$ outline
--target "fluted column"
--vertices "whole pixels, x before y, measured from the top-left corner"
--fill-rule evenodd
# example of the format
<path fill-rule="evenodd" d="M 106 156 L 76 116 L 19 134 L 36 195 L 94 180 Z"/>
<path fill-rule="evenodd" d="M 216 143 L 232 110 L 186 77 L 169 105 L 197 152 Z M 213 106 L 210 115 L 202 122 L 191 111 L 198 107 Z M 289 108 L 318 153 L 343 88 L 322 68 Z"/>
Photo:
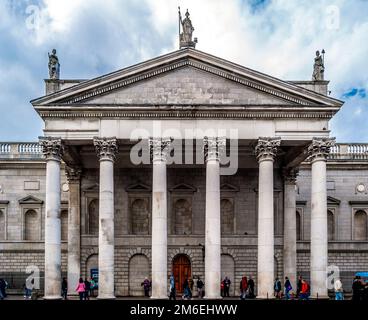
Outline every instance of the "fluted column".
<path fill-rule="evenodd" d="M 328 251 L 328 235 L 327 212 L 326 165 L 326 159 L 332 145 L 334 145 L 334 139 L 328 138 L 314 138 L 308 150 L 312 167 L 312 174 L 311 207 L 311 258 L 310 262 L 311 286 L 311 297 L 328 298 L 327 279 Z"/>
<path fill-rule="evenodd" d="M 98 258 L 99 262 L 99 282 L 98 299 L 115 299 L 114 288 L 114 163 L 117 152 L 117 142 L 115 137 L 111 138 L 94 138 L 94 143 L 100 164 L 100 174 L 99 209 L 99 254 Z"/>
<path fill-rule="evenodd" d="M 45 274 L 44 299 L 61 299 L 61 231 L 60 208 L 61 191 L 60 188 L 60 165 L 63 148 L 62 149 L 61 139 L 49 137 L 40 137 L 40 145 L 41 143 L 43 153 L 46 159 L 46 209 L 45 218 Z"/>
<path fill-rule="evenodd" d="M 206 164 L 206 192 L 205 215 L 205 299 L 221 299 L 221 292 L 220 288 L 221 278 L 221 220 L 220 197 L 220 157 L 226 145 L 226 139 L 221 137 L 206 137 L 204 141 Z"/>
<path fill-rule="evenodd" d="M 151 298 L 156 299 L 168 299 L 168 281 L 167 262 L 167 189 L 166 162 L 171 140 L 168 138 L 151 138 L 149 141 L 150 148 L 152 156 L 153 170 L 152 183 L 152 294 Z"/>
<path fill-rule="evenodd" d="M 284 238 L 283 257 L 284 269 L 284 277 L 288 277 L 294 289 L 297 284 L 296 280 L 297 276 L 297 261 L 296 230 L 296 179 L 298 171 L 295 169 L 289 169 L 284 171 Z"/>
<path fill-rule="evenodd" d="M 81 169 L 74 167 L 66 167 L 66 175 L 69 187 L 68 229 L 68 242 L 67 244 L 68 248 L 67 271 L 68 293 L 70 295 L 76 295 L 75 289 L 78 283 L 79 278 L 81 274 L 80 269 L 80 249 L 81 243 L 80 236 L 81 238 L 80 229 L 80 183 Z"/>
<path fill-rule="evenodd" d="M 274 267 L 274 195 L 273 166 L 276 155 L 281 142 L 279 138 L 259 138 L 258 143 L 255 150 L 259 164 L 259 177 L 258 200 L 258 267 L 257 271 L 258 283 L 258 298 L 273 298 Z"/>

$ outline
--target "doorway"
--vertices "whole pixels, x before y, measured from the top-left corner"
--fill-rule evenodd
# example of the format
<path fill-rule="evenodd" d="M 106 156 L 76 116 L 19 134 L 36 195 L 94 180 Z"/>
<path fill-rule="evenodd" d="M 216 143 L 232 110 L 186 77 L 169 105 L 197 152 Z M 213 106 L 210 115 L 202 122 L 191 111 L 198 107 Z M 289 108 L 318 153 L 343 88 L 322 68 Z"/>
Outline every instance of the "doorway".
<path fill-rule="evenodd" d="M 173 260 L 173 273 L 175 280 L 175 286 L 177 294 L 182 294 L 183 292 L 183 284 L 186 278 L 190 279 L 192 277 L 191 270 L 191 264 L 189 259 L 186 255 L 182 254 L 175 256 Z"/>

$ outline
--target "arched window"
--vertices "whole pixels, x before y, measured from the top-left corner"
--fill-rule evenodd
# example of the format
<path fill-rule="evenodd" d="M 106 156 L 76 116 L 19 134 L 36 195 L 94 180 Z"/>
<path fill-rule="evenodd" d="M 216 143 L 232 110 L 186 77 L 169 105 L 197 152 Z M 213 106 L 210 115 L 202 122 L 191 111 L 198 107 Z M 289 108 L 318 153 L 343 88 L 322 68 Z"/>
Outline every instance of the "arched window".
<path fill-rule="evenodd" d="M 328 240 L 330 241 L 334 240 L 335 232 L 335 228 L 334 213 L 330 210 L 329 209 L 327 213 L 328 229 Z"/>
<path fill-rule="evenodd" d="M 3 210 L 0 210 L 0 240 L 5 240 L 5 229 L 6 231 L 5 224 L 5 214 Z"/>
<path fill-rule="evenodd" d="M 175 234 L 182 235 L 188 235 L 192 233 L 192 209 L 190 205 L 189 201 L 188 201 L 184 199 L 180 199 L 175 202 L 174 210 L 175 212 Z"/>
<path fill-rule="evenodd" d="M 354 240 L 367 240 L 367 214 L 365 211 L 361 210 L 360 210 L 356 212 L 354 216 Z"/>
<path fill-rule="evenodd" d="M 99 200 L 97 199 L 95 199 L 91 201 L 88 207 L 88 233 L 94 235 L 98 234 L 99 230 Z"/>
<path fill-rule="evenodd" d="M 38 213 L 35 210 L 31 209 L 26 211 L 24 219 L 24 240 L 25 240 L 33 241 L 40 240 L 40 229 Z"/>
<path fill-rule="evenodd" d="M 302 240 L 301 229 L 302 231 L 301 223 L 302 223 L 301 219 L 301 215 L 299 211 L 296 211 L 296 237 L 297 241 L 298 241 Z"/>
<path fill-rule="evenodd" d="M 129 296 L 144 296 L 144 292 L 143 288 L 141 284 L 146 278 L 150 279 L 150 267 L 148 258 L 142 254 L 135 254 L 129 261 L 129 266 L 128 264 L 129 272 Z"/>
<path fill-rule="evenodd" d="M 143 199 L 135 199 L 131 205 L 131 226 L 132 234 L 139 235 L 145 235 L 149 234 L 149 217 L 148 202 Z"/>
<path fill-rule="evenodd" d="M 225 235 L 232 234 L 234 233 L 234 207 L 232 203 L 229 199 L 222 199 L 221 202 L 221 233 Z"/>
<path fill-rule="evenodd" d="M 68 210 L 62 210 L 61 213 L 61 217 L 60 215 L 61 221 L 61 240 L 63 241 L 67 241 L 68 239 Z"/>

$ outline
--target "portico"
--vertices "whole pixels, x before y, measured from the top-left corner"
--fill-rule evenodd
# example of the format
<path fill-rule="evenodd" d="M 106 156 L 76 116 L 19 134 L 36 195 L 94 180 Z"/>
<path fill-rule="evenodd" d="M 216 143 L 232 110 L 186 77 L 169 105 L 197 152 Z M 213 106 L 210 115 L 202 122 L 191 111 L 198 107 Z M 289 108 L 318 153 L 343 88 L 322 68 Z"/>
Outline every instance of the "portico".
<path fill-rule="evenodd" d="M 153 299 L 167 299 L 168 277 L 172 271 L 169 250 L 189 251 L 184 247 L 197 248 L 203 246 L 203 267 L 206 297 L 210 299 L 220 298 L 220 288 L 222 256 L 241 246 L 257 248 L 257 274 L 254 274 L 259 298 L 272 298 L 275 273 L 275 248 L 283 247 L 282 263 L 284 274 L 296 281 L 295 173 L 302 161 L 312 161 L 311 268 L 311 281 L 312 295 L 322 297 L 328 295 L 325 279 L 327 263 L 327 217 L 326 174 L 325 158 L 334 142 L 329 138 L 328 121 L 341 108 L 341 102 L 326 95 L 328 84 L 324 81 L 312 81 L 309 86 L 318 86 L 318 92 L 309 90 L 308 83 L 301 85 L 276 79 L 230 62 L 193 49 L 186 48 L 92 80 L 87 80 L 32 101 L 36 110 L 45 121 L 45 138 L 41 139 L 47 163 L 46 207 L 49 213 L 45 222 L 47 234 L 53 236 L 45 236 L 45 298 L 59 298 L 61 273 L 60 264 L 60 187 L 60 160 L 75 171 L 69 173 L 68 281 L 72 289 L 82 266 L 80 247 L 84 244 L 98 249 L 99 299 L 113 299 L 116 295 L 116 287 L 121 284 L 116 270 L 117 248 L 135 247 L 138 255 L 148 249 Z M 221 228 L 224 211 L 221 201 L 228 192 L 236 192 L 237 196 L 226 196 L 226 199 L 243 199 L 241 203 L 248 203 L 255 223 L 236 215 L 240 222 L 232 227 L 233 234 L 224 235 Z M 136 209 L 127 195 L 133 187 L 135 193 L 144 191 L 148 200 L 147 216 L 140 225 L 152 225 L 138 238 L 133 236 L 128 226 Z M 98 183 L 99 219 L 98 238 L 82 236 L 89 220 L 84 220 L 83 215 L 88 205 L 85 194 L 93 188 Z M 171 224 L 180 220 L 193 206 L 197 206 L 197 220 L 191 219 L 190 230 L 180 235 L 173 234 Z M 221 170 L 227 165 L 220 159 L 227 156 L 232 161 L 237 159 L 237 170 L 230 175 Z M 172 219 L 174 192 L 179 200 L 188 201 L 178 211 L 178 217 Z M 175 171 L 187 170 L 189 176 L 197 170 L 201 173 L 194 179 L 176 178 Z M 128 179 L 141 186 L 139 190 L 133 186 L 121 192 L 121 184 Z M 132 160 L 132 150 L 141 150 L 136 155 L 141 162 L 137 164 Z M 196 195 L 202 192 L 205 198 L 196 203 Z M 56 88 L 62 89 L 60 80 L 53 80 Z M 203 181 L 203 186 L 190 185 L 195 181 Z M 149 172 L 143 180 L 137 172 Z M 248 186 L 235 191 L 238 184 Z M 192 139 L 188 142 L 188 132 L 192 133 Z M 178 156 L 178 144 L 183 155 Z"/>

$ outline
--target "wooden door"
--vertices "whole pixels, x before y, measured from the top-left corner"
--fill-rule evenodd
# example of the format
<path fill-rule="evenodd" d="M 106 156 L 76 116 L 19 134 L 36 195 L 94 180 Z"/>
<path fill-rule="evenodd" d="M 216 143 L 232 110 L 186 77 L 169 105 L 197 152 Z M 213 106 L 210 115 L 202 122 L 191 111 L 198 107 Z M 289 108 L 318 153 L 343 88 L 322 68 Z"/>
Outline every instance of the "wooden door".
<path fill-rule="evenodd" d="M 191 274 L 191 266 L 189 258 L 185 255 L 179 255 L 174 258 L 173 263 L 173 274 L 175 279 L 175 283 L 176 291 L 179 294 L 183 293 L 183 284 L 186 278 L 190 279 L 192 275 Z"/>

